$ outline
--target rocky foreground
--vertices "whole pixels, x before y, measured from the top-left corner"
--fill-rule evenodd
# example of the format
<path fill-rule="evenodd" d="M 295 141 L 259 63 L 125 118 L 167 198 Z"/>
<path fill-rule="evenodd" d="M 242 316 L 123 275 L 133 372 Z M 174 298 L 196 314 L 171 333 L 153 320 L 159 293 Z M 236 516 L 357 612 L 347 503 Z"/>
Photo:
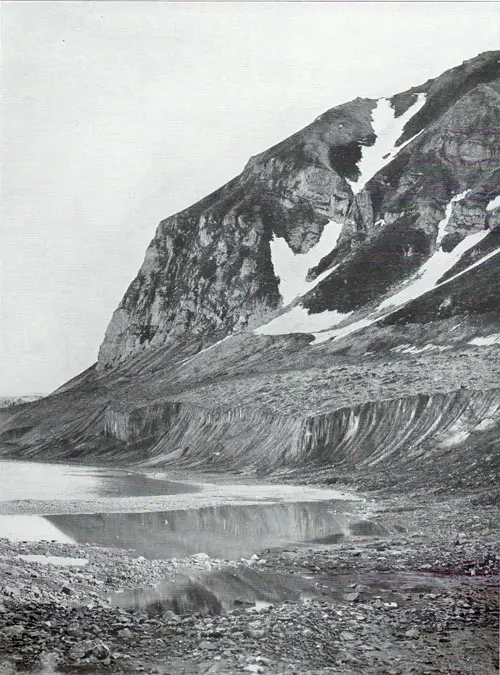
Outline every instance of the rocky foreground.
<path fill-rule="evenodd" d="M 199 554 L 186 560 L 147 560 L 129 551 L 43 542 L 38 544 L 1 541 L 0 632 L 0 673 L 92 673 L 180 675 L 261 673 L 269 675 L 439 675 L 487 675 L 497 673 L 498 599 L 498 548 L 494 533 L 499 508 L 475 496 L 429 501 L 425 494 L 403 497 L 377 497 L 377 507 L 370 506 L 371 523 L 350 539 L 310 543 L 257 553 L 251 559 L 230 563 Z M 116 607 L 113 593 L 141 588 L 153 590 L 161 581 L 178 579 L 180 572 L 187 580 L 184 589 L 149 604 L 139 592 L 135 608 Z M 244 577 L 251 571 L 252 597 L 258 597 L 260 585 L 267 602 L 255 602 L 234 592 L 230 602 L 220 602 L 209 589 L 211 578 L 218 575 L 220 580 Z M 86 559 L 86 565 L 63 567 L 18 558 L 32 553 Z M 280 581 L 274 597 L 270 585 L 278 573 Z"/>

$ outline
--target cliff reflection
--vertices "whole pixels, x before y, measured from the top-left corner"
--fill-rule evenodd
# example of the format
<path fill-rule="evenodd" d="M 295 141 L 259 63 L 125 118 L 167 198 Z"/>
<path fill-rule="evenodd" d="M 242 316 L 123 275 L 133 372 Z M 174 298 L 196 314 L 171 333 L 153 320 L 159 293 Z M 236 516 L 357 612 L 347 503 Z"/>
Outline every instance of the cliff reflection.
<path fill-rule="evenodd" d="M 257 505 L 229 505 L 190 510 L 123 514 L 65 515 L 47 516 L 48 520 L 70 537 L 80 543 L 91 543 L 103 546 L 134 550 L 139 555 L 151 558 L 164 558 L 181 557 L 203 552 L 213 557 L 232 559 L 250 555 L 266 548 L 290 542 L 335 539 L 348 532 L 345 502 L 312 502 Z"/>

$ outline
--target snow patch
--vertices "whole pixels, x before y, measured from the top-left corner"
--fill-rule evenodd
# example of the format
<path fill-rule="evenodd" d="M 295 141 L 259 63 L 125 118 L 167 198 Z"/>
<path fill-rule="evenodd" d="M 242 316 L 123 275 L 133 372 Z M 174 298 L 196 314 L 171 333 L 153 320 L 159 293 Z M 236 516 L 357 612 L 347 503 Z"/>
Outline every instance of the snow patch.
<path fill-rule="evenodd" d="M 485 431 L 492 428 L 496 425 L 497 421 L 493 418 L 484 418 L 479 424 L 474 427 L 474 431 Z"/>
<path fill-rule="evenodd" d="M 398 292 L 381 302 L 378 309 L 383 309 L 399 305 L 408 302 L 433 289 L 441 277 L 458 262 L 464 253 L 477 244 L 488 234 L 488 230 L 474 233 L 466 237 L 450 252 L 445 252 L 440 249 L 435 252 L 420 269 L 410 282 Z M 439 223 L 436 243 L 439 247 L 445 235 L 446 228 L 452 213 L 453 204 L 464 198 L 467 191 L 452 198 L 447 206 L 444 219 Z"/>
<path fill-rule="evenodd" d="M 323 312 L 318 314 L 309 314 L 302 306 L 295 306 L 287 312 L 253 331 L 257 335 L 277 335 L 293 333 L 313 334 L 315 346 L 328 340 L 345 337 L 385 319 L 406 303 L 447 284 L 468 273 L 500 252 L 500 248 L 493 250 L 465 269 L 438 284 L 436 282 L 446 271 L 452 267 L 463 254 L 487 235 L 489 231 L 482 231 L 468 236 L 450 254 L 439 251 L 432 256 L 405 288 L 384 301 L 366 317 L 339 328 L 334 328 L 348 319 L 354 312 L 342 314 L 336 310 Z M 464 192 L 454 197 L 448 205 L 445 217 L 439 225 L 438 239 L 441 240 L 450 215 L 453 202 L 459 201 L 468 193 Z M 500 342 L 500 333 L 486 338 L 478 338 L 470 343 L 478 345 L 495 344 Z M 408 353 L 416 353 L 430 350 L 429 345 L 421 349 L 406 343 L 394 348 L 390 351 L 399 351 L 408 347 Z M 308 288 L 312 288 L 324 275 L 320 275 Z M 432 348 L 443 350 L 450 348 L 434 346 Z M 330 274 L 334 268 L 327 270 L 324 274 Z M 459 323 L 450 330 L 458 329 Z M 390 311 L 383 311 L 390 307 Z"/>
<path fill-rule="evenodd" d="M 367 317 L 356 321 L 348 325 L 338 328 L 332 328 L 337 324 L 341 323 L 349 318 L 354 312 L 343 314 L 336 311 L 326 311 L 319 314 L 308 314 L 303 307 L 297 306 L 273 320 L 269 323 L 254 330 L 254 334 L 263 334 L 276 335 L 292 333 L 300 333 L 313 334 L 315 339 L 313 344 L 317 345 L 334 338 L 342 338 L 359 331 L 384 319 L 391 315 L 395 310 L 387 311 L 380 315 L 377 314 L 382 307 L 380 304 L 379 307 Z M 438 288 L 447 284 L 477 267 L 499 252 L 500 248 L 489 253 L 472 265 L 441 283 L 430 287 L 421 289 L 418 294 L 412 294 L 404 301 L 398 302 L 398 306 L 423 295 L 434 288 Z M 411 347 L 407 343 L 404 347 Z M 482 340 L 486 338 L 477 338 Z M 417 353 L 413 351 L 409 353 Z"/>
<path fill-rule="evenodd" d="M 313 333 L 333 326 L 345 320 L 352 313 L 342 314 L 336 311 L 327 311 L 316 314 L 308 314 L 307 310 L 300 306 L 295 306 L 284 314 L 277 317 L 267 324 L 254 330 L 254 333 L 260 335 L 277 335 L 295 333 Z"/>
<path fill-rule="evenodd" d="M 270 242 L 271 250 L 271 257 L 275 275 L 280 278 L 279 291 L 285 305 L 289 304 L 292 300 L 304 294 L 313 288 L 333 270 L 326 270 L 317 278 L 311 282 L 306 281 L 306 276 L 309 270 L 317 265 L 321 259 L 335 248 L 342 229 L 343 225 L 334 221 L 329 221 L 325 226 L 318 242 L 306 253 L 295 254 L 290 248 L 284 238 L 275 238 Z"/>
<path fill-rule="evenodd" d="M 460 272 L 450 277 L 444 281 L 436 285 L 435 288 L 439 288 L 451 282 L 481 265 L 485 262 L 490 258 L 496 255 L 500 252 L 500 247 L 495 249 L 476 262 Z M 485 236 L 489 233 L 486 231 Z"/>
<path fill-rule="evenodd" d="M 343 338 L 352 333 L 356 332 L 377 322 L 384 318 L 383 316 L 376 318 L 369 318 L 361 319 L 347 326 L 338 329 L 328 330 L 324 332 L 315 333 L 314 335 L 315 339 L 314 344 L 320 344 L 332 338 Z M 349 315 L 343 315 L 343 318 L 347 317 Z"/>
<path fill-rule="evenodd" d="M 500 344 L 500 333 L 495 333 L 488 336 L 475 338 L 467 344 L 478 346 L 489 346 L 495 344 Z"/>
<path fill-rule="evenodd" d="M 461 429 L 456 432 L 445 439 L 439 443 L 437 447 L 444 448 L 452 447 L 461 443 L 465 441 L 470 436 L 470 432 L 465 429 Z"/>
<path fill-rule="evenodd" d="M 355 194 L 361 191 L 366 183 L 402 149 L 395 146 L 397 140 L 401 135 L 405 125 L 418 111 L 425 104 L 426 94 L 419 94 L 415 103 L 402 115 L 398 118 L 394 117 L 394 111 L 388 99 L 383 98 L 378 100 L 375 108 L 372 113 L 372 124 L 376 139 L 373 146 L 363 146 L 361 159 L 358 165 L 360 175 L 357 181 L 349 181 L 352 189 Z"/>
<path fill-rule="evenodd" d="M 400 352 L 404 350 L 404 349 L 409 347 L 412 345 L 409 343 L 404 343 L 390 349 L 391 352 Z"/>
<path fill-rule="evenodd" d="M 361 319 L 347 326 L 341 328 L 319 333 L 315 335 L 315 344 L 320 343 L 332 338 L 341 338 L 363 329 L 380 321 L 386 318 L 392 314 L 394 310 L 384 313 L 380 316 L 375 315 L 381 308 L 381 304 L 371 315 L 366 318 Z M 500 247 L 486 255 L 472 265 L 439 284 L 433 287 L 424 290 L 417 296 L 408 299 L 412 300 L 423 295 L 434 288 L 439 288 L 451 282 L 486 262 L 487 260 L 500 252 Z M 346 318 L 348 315 L 344 315 Z"/>
<path fill-rule="evenodd" d="M 401 353 L 406 353 L 415 354 L 430 351 L 441 351 L 439 352 L 445 351 L 451 348 L 450 346 L 441 346 L 430 343 L 420 348 L 416 346 L 412 346 L 401 349 Z"/>
<path fill-rule="evenodd" d="M 487 211 L 491 211 L 500 206 L 500 195 L 498 195 L 492 200 L 487 204 L 486 209 Z"/>

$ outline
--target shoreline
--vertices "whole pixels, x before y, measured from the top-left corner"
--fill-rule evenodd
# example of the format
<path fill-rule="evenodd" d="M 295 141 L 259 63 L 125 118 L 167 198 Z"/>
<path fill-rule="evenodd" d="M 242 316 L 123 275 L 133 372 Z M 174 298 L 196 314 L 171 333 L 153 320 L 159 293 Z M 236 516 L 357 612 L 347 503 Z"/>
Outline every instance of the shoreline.
<path fill-rule="evenodd" d="M 344 490 L 300 484 L 286 484 L 266 482 L 262 480 L 226 475 L 218 483 L 202 481 L 202 475 L 185 473 L 182 477 L 168 472 L 150 471 L 141 471 L 134 467 L 119 467 L 120 470 L 132 471 L 152 479 L 180 482 L 198 489 L 198 491 L 154 496 L 128 497 L 103 497 L 95 496 L 88 499 L 65 500 L 18 500 L 0 501 L 0 515 L 46 515 L 116 513 L 131 513 L 199 509 L 214 506 L 268 504 L 288 502 L 343 501 L 365 503 L 365 497 Z M 213 474 L 206 478 L 213 480 Z"/>

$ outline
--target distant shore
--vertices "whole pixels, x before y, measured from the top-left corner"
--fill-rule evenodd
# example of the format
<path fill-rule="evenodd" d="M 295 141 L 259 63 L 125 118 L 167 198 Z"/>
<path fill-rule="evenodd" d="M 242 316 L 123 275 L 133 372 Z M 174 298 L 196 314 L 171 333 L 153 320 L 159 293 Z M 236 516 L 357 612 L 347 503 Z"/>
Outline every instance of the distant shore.
<path fill-rule="evenodd" d="M 49 515 L 105 513 L 129 513 L 192 509 L 231 504 L 245 505 L 264 503 L 324 501 L 336 500 L 359 501 L 363 498 L 342 490 L 301 485 L 289 485 L 258 482 L 256 479 L 239 479 L 232 476 L 224 476 L 220 483 L 204 482 L 196 475 L 196 482 L 190 481 L 188 474 L 183 474 L 182 478 L 170 473 L 148 472 L 148 477 L 166 480 L 178 480 L 199 488 L 198 492 L 168 495 L 136 497 L 97 497 L 86 500 L 28 500 L 0 501 L 0 515 Z"/>

